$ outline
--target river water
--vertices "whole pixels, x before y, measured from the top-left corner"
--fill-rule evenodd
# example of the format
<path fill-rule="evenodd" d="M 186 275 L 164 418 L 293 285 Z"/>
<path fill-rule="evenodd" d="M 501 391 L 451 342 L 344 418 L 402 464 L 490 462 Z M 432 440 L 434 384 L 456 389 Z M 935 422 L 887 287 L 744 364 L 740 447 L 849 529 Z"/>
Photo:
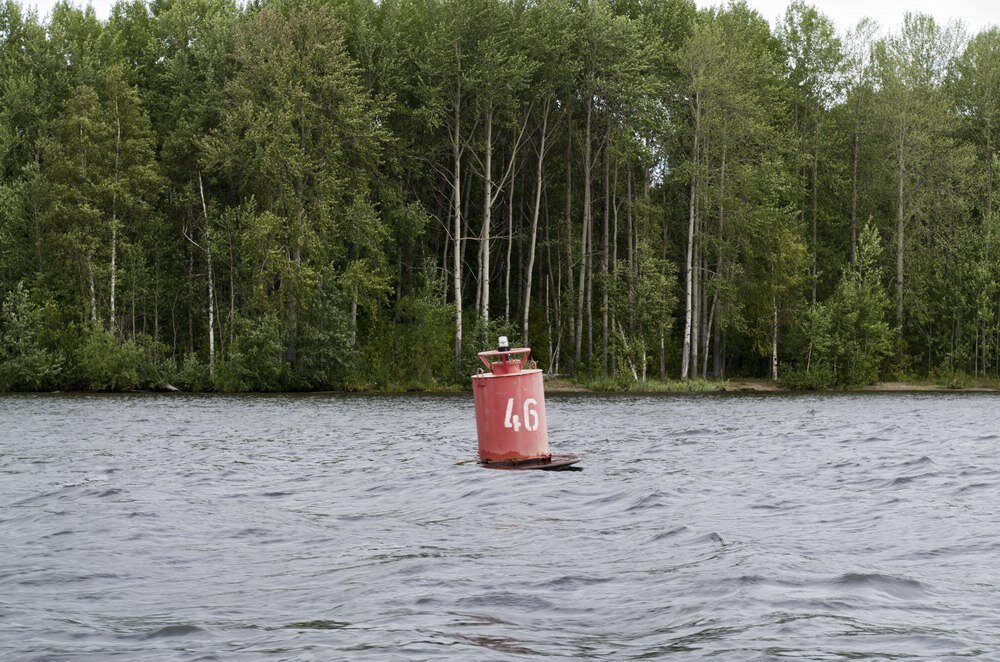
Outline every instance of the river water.
<path fill-rule="evenodd" d="M 1000 659 L 1000 540 L 997 396 L 982 394 L 549 396 L 548 411 L 551 450 L 583 455 L 580 471 L 495 471 L 475 465 L 475 427 L 470 394 L 450 396 L 3 396 L 0 407 L 0 659 L 377 659 L 382 660 L 635 659 L 674 655 L 681 659 L 945 659 L 962 656 Z"/>

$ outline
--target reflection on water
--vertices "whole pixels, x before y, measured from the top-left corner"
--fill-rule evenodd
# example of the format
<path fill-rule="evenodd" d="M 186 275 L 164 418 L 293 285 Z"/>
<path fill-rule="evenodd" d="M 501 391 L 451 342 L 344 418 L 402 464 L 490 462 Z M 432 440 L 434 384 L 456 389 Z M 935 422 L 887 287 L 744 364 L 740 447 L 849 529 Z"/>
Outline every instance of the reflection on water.
<path fill-rule="evenodd" d="M 680 653 L 717 659 L 928 659 L 995 654 L 1000 648 L 1000 619 L 994 608 L 1000 533 L 994 508 L 1000 494 L 994 395 L 812 395 L 808 396 L 552 396 L 548 408 L 552 450 L 583 455 L 582 472 L 490 472 L 475 465 L 475 427 L 470 396 L 0 396 L 0 659 L 279 656 L 292 659 L 523 659 L 547 657 L 637 659 Z"/>

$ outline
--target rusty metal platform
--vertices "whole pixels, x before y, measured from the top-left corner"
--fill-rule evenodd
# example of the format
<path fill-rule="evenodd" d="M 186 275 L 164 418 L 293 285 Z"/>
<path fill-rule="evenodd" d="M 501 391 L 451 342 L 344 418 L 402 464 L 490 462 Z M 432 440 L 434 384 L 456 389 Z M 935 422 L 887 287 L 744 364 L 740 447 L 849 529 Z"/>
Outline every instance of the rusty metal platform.
<path fill-rule="evenodd" d="M 557 470 L 564 469 L 573 465 L 580 461 L 580 457 L 572 454 L 553 454 L 547 459 L 536 459 L 513 462 L 480 462 L 480 466 L 491 469 L 512 470 L 529 470 L 533 469 L 542 470 Z"/>

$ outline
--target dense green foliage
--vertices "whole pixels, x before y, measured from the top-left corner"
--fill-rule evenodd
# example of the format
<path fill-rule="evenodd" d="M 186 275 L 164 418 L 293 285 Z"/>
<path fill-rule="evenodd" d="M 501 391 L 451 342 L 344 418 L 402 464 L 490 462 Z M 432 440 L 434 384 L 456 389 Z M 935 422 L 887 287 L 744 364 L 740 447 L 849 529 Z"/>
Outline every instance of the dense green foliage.
<path fill-rule="evenodd" d="M 865 385 L 889 374 L 998 374 L 1000 370 L 1000 262 L 997 258 L 1000 103 L 1000 30 L 970 36 L 922 15 L 908 15 L 896 32 L 883 34 L 867 21 L 842 34 L 811 6 L 795 1 L 774 28 L 741 2 L 699 11 L 690 0 L 259 0 L 243 6 L 230 0 L 122 0 L 107 21 L 64 3 L 42 20 L 12 0 L 0 0 L 0 389 L 160 389 L 243 390 L 446 387 L 463 382 L 499 332 L 531 347 L 543 367 L 595 383 L 622 384 L 648 379 L 769 376 L 808 386 Z"/>

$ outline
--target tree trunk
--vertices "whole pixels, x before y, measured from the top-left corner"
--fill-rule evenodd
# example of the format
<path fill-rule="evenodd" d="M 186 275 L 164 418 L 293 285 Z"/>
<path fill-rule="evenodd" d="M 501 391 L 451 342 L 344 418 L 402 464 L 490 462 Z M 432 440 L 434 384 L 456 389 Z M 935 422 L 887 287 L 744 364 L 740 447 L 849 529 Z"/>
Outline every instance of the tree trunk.
<path fill-rule="evenodd" d="M 698 361 L 700 345 L 701 327 L 703 322 L 702 289 L 702 278 L 703 256 L 701 246 L 703 211 L 708 206 L 703 204 L 696 216 L 696 225 L 694 243 L 694 270 L 692 275 L 693 285 L 693 308 L 692 317 L 691 358 L 690 375 L 696 378 L 698 374 Z"/>
<path fill-rule="evenodd" d="M 117 208 L 121 143 L 121 124 L 117 97 L 114 104 L 115 109 L 116 133 L 114 178 L 112 196 L 111 246 L 110 283 L 110 329 L 114 334 L 116 330 L 116 300 L 118 229 Z"/>
<path fill-rule="evenodd" d="M 488 109 L 484 117 L 485 147 L 484 172 L 483 176 L 484 184 L 483 202 L 484 206 L 483 214 L 484 218 L 480 241 L 480 285 L 481 289 L 480 304 L 480 316 L 484 323 L 489 321 L 490 290 L 490 250 L 491 228 L 491 212 L 493 200 L 492 161 L 492 128 L 493 118 L 492 109 Z"/>
<path fill-rule="evenodd" d="M 529 321 L 532 291 L 532 282 L 537 240 L 537 232 L 541 206 L 544 173 L 543 169 L 546 150 L 547 128 L 550 105 L 547 101 L 542 110 L 542 122 L 538 152 L 534 199 L 530 232 L 530 239 L 524 296 L 522 323 L 522 335 L 524 344 L 529 346 Z"/>
<path fill-rule="evenodd" d="M 551 274 L 547 274 L 545 281 L 545 318 L 547 333 L 549 364 L 549 374 L 552 374 L 552 366 L 554 362 L 553 356 L 554 356 L 553 334 L 551 316 L 550 290 L 551 278 Z"/>
<path fill-rule="evenodd" d="M 628 269 L 628 314 L 629 332 L 634 334 L 635 326 L 635 306 L 636 268 L 635 241 L 634 236 L 636 232 L 633 211 L 633 175 L 631 167 L 627 167 L 627 192 L 626 203 L 627 237 L 628 245 L 627 249 Z"/>
<path fill-rule="evenodd" d="M 779 322 L 778 309 L 776 300 L 773 300 L 773 315 L 772 338 L 771 377 L 774 381 L 778 379 L 778 350 Z"/>
<path fill-rule="evenodd" d="M 700 95 L 695 93 L 695 124 L 694 139 L 692 151 L 692 176 L 689 204 L 689 216 L 685 272 L 685 321 L 681 367 L 681 380 L 689 380 L 690 373 L 694 295 L 694 284 L 693 280 L 696 224 L 696 210 L 698 191 L 698 175 L 697 171 L 699 158 L 700 140 Z"/>
<path fill-rule="evenodd" d="M 453 258 L 453 279 L 455 332 L 453 349 L 455 372 L 456 377 L 461 377 L 462 341 L 462 194 L 461 164 L 462 152 L 460 137 L 460 126 L 461 106 L 460 99 L 456 99 L 454 103 L 454 124 L 452 134 L 453 178 L 454 195 Z"/>
<path fill-rule="evenodd" d="M 860 100 L 856 100 L 854 115 L 854 128 L 852 136 L 852 190 L 851 213 L 850 258 L 850 265 L 852 269 L 856 268 L 857 235 L 858 217 L 858 176 L 860 129 Z"/>
<path fill-rule="evenodd" d="M 696 181 L 692 180 L 689 204 L 689 216 L 685 276 L 685 321 L 681 368 L 681 380 L 688 380 L 690 363 L 692 335 L 693 297 L 693 265 L 695 222 L 695 210 L 697 191 Z"/>
<path fill-rule="evenodd" d="M 713 294 L 703 337 L 702 366 L 701 371 L 701 375 L 704 380 L 708 377 L 708 364 L 710 339 L 713 331 L 713 326 L 715 313 L 718 300 L 718 294 Z"/>
<path fill-rule="evenodd" d="M 194 253 L 192 247 L 188 246 L 188 319 L 188 329 L 189 333 L 188 338 L 189 353 L 194 355 L 194 258 Z"/>
<path fill-rule="evenodd" d="M 92 250 L 88 248 L 86 255 L 86 261 L 88 273 L 90 306 L 90 318 L 92 323 L 97 323 L 97 311 L 96 292 L 94 270 L 93 263 Z"/>
<path fill-rule="evenodd" d="M 611 200 L 612 220 L 610 265 L 611 281 L 617 284 L 618 262 L 619 213 L 619 202 L 617 198 L 620 165 L 616 159 L 611 186 Z M 617 355 L 613 352 L 610 362 L 610 371 L 612 375 L 616 374 L 618 369 L 617 360 Z M 615 327 L 616 315 L 612 312 L 610 316 L 610 325 L 612 334 Z M 605 287 L 610 288 L 610 283 L 606 283 Z"/>
<path fill-rule="evenodd" d="M 515 179 L 512 174 L 509 185 L 508 202 L 508 229 L 505 280 L 505 312 L 504 319 L 510 321 L 510 293 L 511 265 L 513 241 L 514 229 L 514 202 L 515 188 L 514 183 Z"/>
<path fill-rule="evenodd" d="M 214 299 L 214 278 L 212 256 L 212 247 L 211 226 L 208 214 L 201 173 L 199 171 L 199 189 L 205 223 L 205 250 L 206 254 L 208 289 L 207 293 L 208 315 L 209 367 L 210 378 L 214 380 L 215 362 Z"/>
<path fill-rule="evenodd" d="M 720 329 L 716 329 L 713 339 L 713 348 L 712 352 L 713 362 L 713 377 L 717 379 L 723 379 L 725 374 L 723 342 L 724 334 Z"/>
<path fill-rule="evenodd" d="M 358 302 L 358 292 L 356 286 L 352 292 L 349 314 L 349 328 L 348 343 L 351 348 L 356 348 L 357 344 L 357 324 Z"/>
<path fill-rule="evenodd" d="M 554 318 L 555 347 L 550 349 L 549 374 L 558 374 L 561 355 L 562 328 L 563 318 L 561 313 L 562 307 L 561 293 L 563 272 L 558 262 L 559 258 L 556 254 L 556 264 L 553 266 L 553 244 L 550 237 L 550 225 L 547 221 L 544 225 L 545 231 L 546 256 L 548 267 L 546 276 L 550 289 L 554 289 L 554 298 L 552 302 L 553 307 L 546 310 L 548 323 L 550 314 L 554 308 Z M 554 275 L 558 277 L 553 284 Z M 550 337 L 550 347 L 553 342 Z"/>
<path fill-rule="evenodd" d="M 633 381 L 639 382 L 639 376 L 634 361 L 630 352 L 626 352 L 626 359 L 633 377 Z M 621 340 L 624 346 L 629 345 L 624 330 L 619 321 L 618 328 Z"/>
<path fill-rule="evenodd" d="M 155 343 L 159 343 L 160 339 L 159 334 L 159 302 L 160 280 L 160 274 L 158 256 L 154 252 L 154 288 L 153 293 L 154 297 L 153 306 L 153 338 Z"/>
<path fill-rule="evenodd" d="M 591 220 L 588 226 L 587 253 L 586 264 L 587 280 L 586 309 L 587 351 L 588 363 L 593 365 L 594 349 L 593 286 L 594 274 L 594 251 L 593 247 L 594 233 L 593 220 L 591 215 Z"/>
<path fill-rule="evenodd" d="M 818 145 L 814 145 L 814 150 L 812 168 L 812 194 L 811 223 L 813 252 L 811 270 L 812 281 L 811 286 L 811 303 L 815 307 L 817 299 L 818 257 L 818 192 L 817 188 L 818 180 Z"/>
<path fill-rule="evenodd" d="M 659 366 L 659 377 L 662 381 L 666 379 L 666 354 L 665 333 L 661 328 L 660 335 L 660 343 Z"/>
<path fill-rule="evenodd" d="M 899 159 L 898 168 L 898 195 L 897 228 L 896 282 L 897 293 L 896 310 L 896 322 L 897 326 L 901 331 L 903 320 L 904 250 L 905 215 L 904 200 L 904 180 L 905 172 L 904 159 L 905 137 L 901 128 L 898 138 Z"/>
<path fill-rule="evenodd" d="M 582 362 L 582 352 L 586 295 L 588 267 L 590 254 L 589 240 L 590 236 L 591 211 L 591 137 L 593 97 L 589 96 L 586 103 L 586 114 L 584 152 L 584 183 L 583 218 L 581 234 L 581 260 L 577 298 L 577 314 L 575 356 L 577 372 Z"/>
<path fill-rule="evenodd" d="M 228 347 L 232 348 L 235 330 L 235 259 L 232 244 L 230 241 L 229 278 L 229 291 L 230 299 L 229 304 L 228 327 Z"/>
<path fill-rule="evenodd" d="M 572 130 L 571 115 L 567 114 L 567 135 L 565 159 L 566 173 L 565 198 L 565 237 L 566 259 L 566 286 L 571 289 L 573 281 L 573 255 L 572 232 Z M 575 346 L 575 321 L 569 317 L 569 342 Z M 561 300 L 562 287 L 560 287 L 556 299 Z M 559 316 L 563 315 L 561 306 Z M 572 297 L 572 292 L 568 295 Z"/>
<path fill-rule="evenodd" d="M 609 358 L 608 354 L 609 328 L 609 285 L 608 281 L 610 249 L 610 202 L 611 198 L 610 187 L 610 136 L 606 136 L 605 141 L 603 179 L 604 197 L 603 212 L 601 274 L 602 278 L 601 297 L 602 331 L 602 374 L 607 377 L 609 369 Z"/>

